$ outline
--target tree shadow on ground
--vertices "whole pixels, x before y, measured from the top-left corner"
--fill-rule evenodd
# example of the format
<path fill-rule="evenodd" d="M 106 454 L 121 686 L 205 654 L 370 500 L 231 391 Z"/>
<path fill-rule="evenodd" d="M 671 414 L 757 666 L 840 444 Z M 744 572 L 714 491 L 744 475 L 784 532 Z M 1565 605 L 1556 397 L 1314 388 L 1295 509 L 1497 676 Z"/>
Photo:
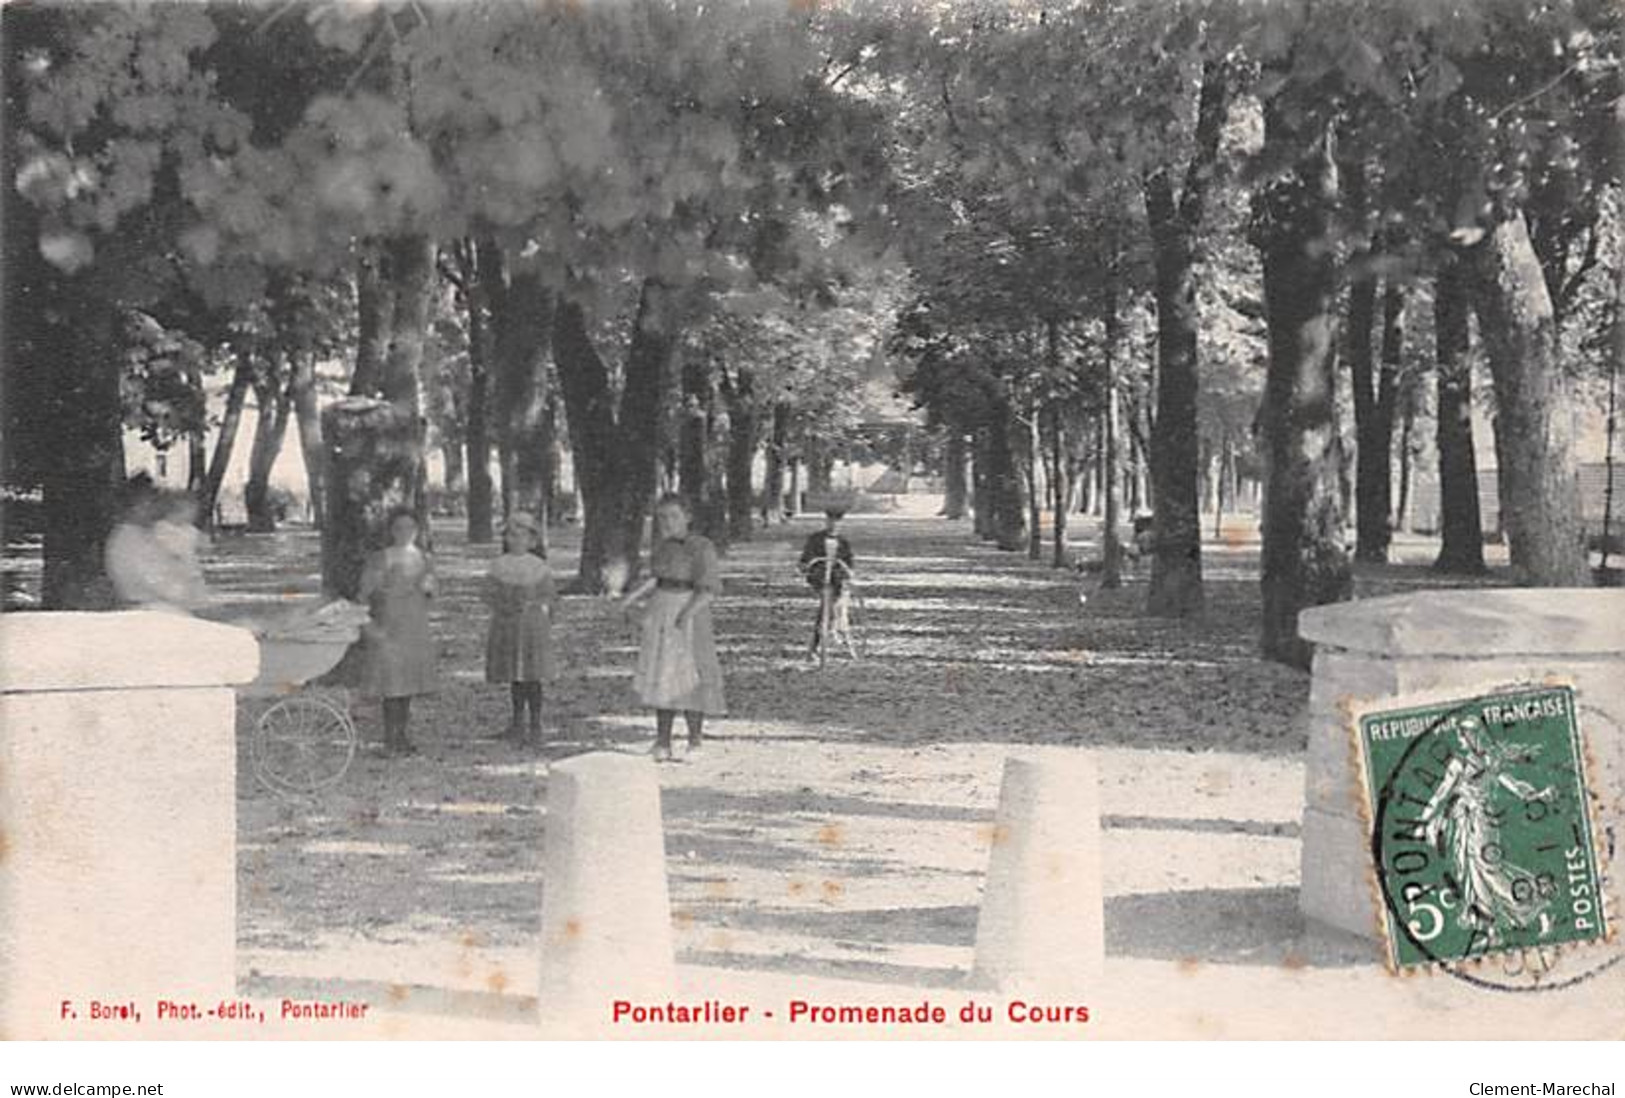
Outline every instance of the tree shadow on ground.
<path fill-rule="evenodd" d="M 819 792 L 808 789 L 744 794 L 708 787 L 677 787 L 665 789 L 661 797 L 666 818 L 715 818 L 733 815 L 767 818 L 800 815 L 819 817 L 850 816 L 881 816 L 901 819 L 990 823 L 994 815 L 989 811 L 962 806 L 889 801 Z"/>
<path fill-rule="evenodd" d="M 1104 903 L 1106 957 L 1203 964 L 1292 969 L 1330 969 L 1364 967 L 1383 963 L 1378 944 L 1305 922 L 1298 910 L 1297 888 L 1260 888 L 1160 892 L 1107 898 Z M 871 909 L 838 909 L 753 907 L 732 910 L 723 921 L 696 920 L 704 925 L 824 943 L 848 952 L 923 945 L 964 949 L 965 967 L 909 965 L 893 961 L 810 956 L 803 952 L 768 954 L 713 950 L 686 950 L 681 958 L 687 963 L 727 968 L 831 976 L 925 987 L 952 987 L 965 982 L 976 942 L 978 909 L 972 905 Z"/>
<path fill-rule="evenodd" d="M 888 945 L 972 946 L 975 910 L 951 905 L 975 889 L 965 876 L 904 849 L 895 857 L 809 841 L 809 818 L 900 820 L 905 828 L 990 823 L 968 785 L 959 804 L 864 796 L 852 785 L 789 793 L 775 787 L 795 771 L 794 745 L 805 743 L 911 749 L 964 744 L 1091 745 L 1290 756 L 1302 750 L 1307 676 L 1257 660 L 1253 653 L 1257 612 L 1256 547 L 1226 557 L 1224 576 L 1209 583 L 1209 612 L 1197 622 L 1166 622 L 1143 618 L 1144 576 L 1079 603 L 1077 577 L 969 542 L 962 524 L 856 519 L 850 523 L 872 609 L 865 620 L 869 658 L 816 671 L 793 660 L 805 644 L 815 603 L 790 566 L 810 523 L 775 529 L 724 560 L 728 591 L 715 607 L 731 714 L 721 731 L 755 752 L 737 785 L 665 789 L 669 866 L 674 881 L 698 894 L 707 879 L 767 879 L 761 896 L 683 900 L 699 924 L 746 917 L 765 940 L 762 957 L 723 950 L 684 954 L 691 962 L 949 986 L 962 977 L 954 968 L 911 967 L 884 956 Z M 483 682 L 484 610 L 477 595 L 492 547 L 471 547 L 436 524 L 442 590 L 432 614 L 441 655 L 439 693 L 413 704 L 413 733 L 422 754 L 399 762 L 364 753 L 336 789 L 302 801 L 273 797 L 239 767 L 239 939 L 259 949 L 313 949 L 325 934 L 354 934 L 379 942 L 411 942 L 474 928 L 492 944 L 534 944 L 539 928 L 546 765 L 589 750 L 644 750 L 653 726 L 628 689 L 634 646 L 625 625 L 601 599 L 567 598 L 555 633 L 563 669 L 545 693 L 546 744 L 534 751 L 483 740 L 508 722 L 508 691 Z M 1303 929 L 1273 889 L 1258 895 L 1171 893 L 1108 901 L 1108 944 L 1115 954 L 1286 964 Z M 249 608 L 319 589 L 316 537 L 305 531 L 283 539 L 248 539 L 210 554 L 210 579 Z M 904 904 L 928 899 L 907 890 L 924 881 L 951 893 L 936 907 L 863 908 L 778 906 L 780 882 L 796 873 L 861 883 L 852 896 L 895 878 Z M 1104 819 L 1106 828 L 1172 828 L 1289 837 L 1284 825 L 1124 816 Z M 377 704 L 357 699 L 353 709 L 363 741 L 378 742 Z M 551 559 L 557 576 L 568 577 L 579 530 L 564 531 Z M 892 772 L 907 779 L 910 763 L 901 750 Z"/>
<path fill-rule="evenodd" d="M 877 961 L 788 954 L 780 955 L 765 955 L 717 950 L 683 950 L 678 957 L 680 963 L 702 967 L 820 978 L 832 978 L 924 989 L 949 989 L 963 986 L 967 976 L 965 971 L 955 968 L 897 964 Z"/>
<path fill-rule="evenodd" d="M 1306 923 L 1298 907 L 1299 889 L 1289 887 L 1174 891 L 1107 898 L 1105 905 L 1107 954 L 1155 960 L 1293 968 L 1338 968 L 1381 963 L 1380 948 L 1375 943 Z"/>

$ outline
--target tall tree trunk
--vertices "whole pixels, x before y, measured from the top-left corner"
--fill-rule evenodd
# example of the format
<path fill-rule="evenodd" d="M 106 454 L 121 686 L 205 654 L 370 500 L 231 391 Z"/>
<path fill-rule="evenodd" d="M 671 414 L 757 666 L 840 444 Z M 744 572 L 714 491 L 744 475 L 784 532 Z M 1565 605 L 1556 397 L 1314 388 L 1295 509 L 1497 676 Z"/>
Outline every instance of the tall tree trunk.
<path fill-rule="evenodd" d="M 785 477 L 788 454 L 790 422 L 793 410 L 787 401 L 774 402 L 772 410 L 770 436 L 766 451 L 765 476 L 762 512 L 764 524 L 779 524 L 785 520 L 784 496 L 786 492 Z"/>
<path fill-rule="evenodd" d="M 1150 453 L 1151 494 L 1154 501 L 1154 549 L 1146 610 L 1158 616 L 1184 616 L 1200 612 L 1203 602 L 1198 484 L 1197 373 L 1195 294 L 1191 241 L 1183 232 L 1163 232 L 1155 247 L 1159 354 L 1156 416 L 1152 425 Z M 1149 209 L 1160 209 L 1162 204 L 1147 194 Z"/>
<path fill-rule="evenodd" d="M 682 381 L 682 411 L 678 431 L 680 486 L 694 529 L 714 541 L 726 539 L 726 502 L 714 491 L 720 480 L 714 467 L 714 437 L 716 382 L 711 363 L 692 357 L 684 361 L 679 371 Z"/>
<path fill-rule="evenodd" d="M 1375 377 L 1374 331 L 1376 324 L 1377 282 L 1368 272 L 1357 278 L 1350 287 L 1345 332 L 1345 354 L 1349 362 L 1356 436 L 1356 470 L 1354 490 L 1357 535 L 1356 550 L 1357 560 L 1386 561 L 1388 509 L 1384 500 L 1387 491 L 1378 488 L 1378 478 L 1385 484 L 1389 475 L 1389 441 L 1379 430 Z"/>
<path fill-rule="evenodd" d="M 314 352 L 302 351 L 295 354 L 292 365 L 291 393 L 302 457 L 305 467 L 310 513 L 318 529 L 325 511 L 324 495 L 326 454 L 322 438 L 315 368 Z"/>
<path fill-rule="evenodd" d="M 1477 469 L 1472 423 L 1472 364 L 1470 356 L 1470 304 L 1459 258 L 1442 262 L 1435 276 L 1435 316 L 1437 395 L 1436 440 L 1438 455 L 1441 547 L 1433 568 L 1448 573 L 1476 574 L 1485 571 Z"/>
<path fill-rule="evenodd" d="M 807 490 L 809 494 L 828 494 L 831 489 L 834 456 L 832 452 L 822 440 L 813 440 L 809 443 L 806 457 L 807 475 Z"/>
<path fill-rule="evenodd" d="M 486 544 L 494 541 L 494 488 L 490 472 L 492 446 L 490 434 L 492 346 L 487 297 L 478 286 L 479 274 L 476 261 L 464 264 L 465 296 L 468 317 L 470 376 L 464 445 L 467 483 L 467 537 L 470 544 Z"/>
<path fill-rule="evenodd" d="M 1383 559 L 1387 557 L 1393 532 L 1404 520 L 1412 456 L 1412 429 L 1414 422 L 1414 393 L 1404 374 L 1405 291 L 1399 280 L 1389 276 L 1384 287 L 1381 363 L 1376 398 L 1377 420 L 1374 431 L 1380 434 L 1383 450 L 1382 473 L 1373 486 L 1373 499 L 1385 511 L 1380 533 Z M 1392 443 L 1396 413 L 1403 416 L 1403 430 L 1401 434 L 1401 500 L 1397 514 L 1393 512 Z"/>
<path fill-rule="evenodd" d="M 608 370 L 592 344 L 581 305 L 564 301 L 556 311 L 552 346 L 565 402 L 583 518 L 582 548 L 578 579 L 587 590 L 620 593 L 635 575 L 640 561 L 643 527 L 657 483 L 660 399 L 680 332 L 663 287 L 653 279 L 643 281 L 619 406 L 611 395 Z"/>
<path fill-rule="evenodd" d="M 1215 505 L 1214 500 L 1215 484 L 1213 472 L 1215 455 L 1210 445 L 1203 443 L 1198 447 L 1199 491 L 1198 496 L 1203 514 L 1212 510 Z"/>
<path fill-rule="evenodd" d="M 293 399 L 291 378 L 288 386 L 278 386 L 275 380 L 267 379 L 256 384 L 257 413 L 244 494 L 249 532 L 266 533 L 276 530 L 277 519 L 270 493 L 270 476 L 282 450 Z M 291 372 L 291 365 L 285 362 L 284 371 Z"/>
<path fill-rule="evenodd" d="M 43 608 L 55 610 L 95 610 L 112 605 L 113 593 L 103 567 L 104 543 L 117 517 L 125 476 L 116 296 L 112 288 L 96 284 L 101 276 L 132 269 L 100 253 L 96 265 L 70 277 L 45 260 L 39 245 L 43 215 L 14 185 L 30 153 L 19 139 L 26 128 L 18 123 L 33 80 L 29 56 L 49 56 L 70 42 L 74 12 L 59 4 L 12 4 L 0 9 L 7 124 L 0 132 L 0 214 L 2 258 L 0 344 L 5 399 L 0 404 L 0 464 L 9 485 L 39 487 L 43 493 Z M 19 511 L 0 507 L 0 529 L 10 533 Z M 20 731 L 8 727 L 0 736 L 13 745 Z"/>
<path fill-rule="evenodd" d="M 246 351 L 239 351 L 226 401 L 204 483 L 198 495 L 200 510 L 210 516 L 214 516 L 225 475 L 229 466 L 253 374 L 252 361 Z"/>
<path fill-rule="evenodd" d="M 994 408 L 990 421 L 988 447 L 988 488 L 991 510 L 991 536 L 1001 550 L 1016 551 L 1024 548 L 1027 540 L 1027 518 L 1023 476 L 1013 437 L 1018 424 L 1008 402 L 1000 401 Z"/>
<path fill-rule="evenodd" d="M 355 599 L 366 554 L 383 542 L 389 513 L 404 506 L 417 513 L 425 545 L 430 537 L 423 478 L 424 422 L 419 379 L 436 271 L 434 244 L 423 236 L 392 237 L 375 253 L 381 260 L 371 274 L 363 261 L 359 282 L 380 275 L 370 293 L 361 295 L 361 332 L 376 331 L 379 346 L 368 351 L 366 338 L 358 348 L 358 374 L 369 356 L 377 356 L 367 368 L 379 370 L 372 385 L 352 385 L 352 397 L 329 406 L 323 413 L 322 432 L 327 448 L 326 516 L 322 524 L 323 587 L 326 594 Z"/>
<path fill-rule="evenodd" d="M 1392 523 L 1392 529 L 1409 532 L 1411 528 L 1410 512 L 1415 453 L 1414 439 L 1415 429 L 1415 410 L 1413 404 L 1406 402 L 1403 406 L 1400 431 L 1398 491 Z"/>
<path fill-rule="evenodd" d="M 559 525 L 564 521 L 562 512 L 564 491 L 562 477 L 564 451 L 560 424 L 562 404 L 556 384 L 548 384 L 544 414 L 548 443 L 543 449 L 543 478 L 544 500 L 543 509 L 549 525 Z"/>
<path fill-rule="evenodd" d="M 1620 374 L 1625 371 L 1625 262 L 1617 262 L 1608 393 L 1605 423 L 1604 490 L 1600 537 L 1600 580 L 1605 583 L 1618 576 L 1610 564 L 1610 557 L 1614 550 L 1616 444 L 1618 429 L 1618 391 Z M 1616 124 L 1613 131 L 1616 155 L 1625 157 L 1625 103 L 1624 97 L 1616 102 Z"/>
<path fill-rule="evenodd" d="M 677 429 L 678 453 L 678 484 L 691 520 L 698 526 L 707 508 L 705 493 L 708 481 L 706 476 L 708 372 L 703 362 L 690 358 L 683 361 L 677 369 L 682 381 L 681 417 Z"/>
<path fill-rule="evenodd" d="M 1051 460 L 1046 469 L 1049 496 L 1052 502 L 1052 566 L 1063 567 L 1066 562 L 1066 499 L 1067 485 L 1064 454 L 1065 436 L 1059 399 L 1052 396 L 1047 403 L 1050 414 L 1052 447 Z M 1054 318 L 1047 318 L 1044 325 L 1046 370 L 1052 379 L 1061 378 L 1061 358 L 1059 342 L 1059 324 Z M 1041 421 L 1043 407 L 1035 402 L 1033 409 L 1034 465 L 1040 464 L 1043 455 Z M 1036 538 L 1039 512 L 1035 510 L 1033 520 Z"/>
<path fill-rule="evenodd" d="M 661 396 L 681 334 L 672 293 L 656 279 L 646 278 L 642 284 L 637 315 L 626 359 L 626 374 L 617 422 L 619 437 L 617 476 L 627 485 L 621 501 L 619 528 L 626 532 L 634 547 L 653 502 L 656 486 L 656 450 Z M 634 555 L 627 562 L 635 567 L 637 560 Z"/>
<path fill-rule="evenodd" d="M 538 519 L 544 532 L 548 521 L 546 493 L 551 432 L 547 414 L 547 360 L 556 304 L 538 269 L 511 264 L 498 243 L 488 239 L 479 243 L 480 284 L 486 294 L 491 316 L 492 369 L 499 412 L 497 427 L 503 438 L 503 500 L 505 513 L 524 510 Z"/>
<path fill-rule="evenodd" d="M 973 530 L 977 537 L 986 540 L 994 540 L 996 536 L 996 518 L 993 503 L 993 489 L 991 472 L 993 465 L 993 426 L 989 423 L 977 428 L 972 437 L 974 454 L 972 473 L 973 513 Z"/>
<path fill-rule="evenodd" d="M 1156 616 L 1184 616 L 1200 612 L 1203 604 L 1198 466 L 1198 425 L 1197 316 L 1195 292 L 1195 250 L 1228 102 L 1228 71 L 1224 62 L 1214 59 L 1205 63 L 1199 95 L 1194 154 L 1186 170 L 1182 194 L 1176 198 L 1168 168 L 1149 173 L 1144 182 L 1144 196 L 1152 238 L 1158 335 L 1156 410 L 1150 441 L 1151 492 L 1154 509 L 1155 547 L 1146 609 Z"/>
<path fill-rule="evenodd" d="M 1138 434 L 1131 434 L 1129 440 L 1128 467 L 1126 471 L 1127 487 L 1127 507 L 1131 515 L 1136 515 L 1146 509 L 1146 501 L 1142 494 L 1143 480 L 1141 461 L 1142 450 Z"/>
<path fill-rule="evenodd" d="M 1255 239 L 1261 251 L 1269 356 L 1262 414 L 1268 470 L 1264 515 L 1262 651 L 1268 659 L 1308 668 L 1313 648 L 1298 635 L 1298 617 L 1303 608 L 1350 598 L 1353 577 L 1345 544 L 1337 480 L 1341 449 L 1335 407 L 1335 256 L 1321 244 L 1330 232 L 1330 213 L 1338 194 L 1328 132 L 1312 140 L 1272 102 L 1265 110 L 1265 153 L 1279 148 L 1293 150 L 1297 161 L 1291 174 L 1261 195 L 1261 215 L 1255 222 Z"/>
<path fill-rule="evenodd" d="M 50 450 L 41 470 L 44 528 L 42 604 L 48 610 L 102 610 L 113 604 L 113 592 L 104 572 L 103 557 L 106 539 L 117 517 L 118 502 L 125 475 L 119 358 L 114 308 L 83 280 L 59 279 L 52 271 L 47 276 L 61 313 L 36 320 L 41 361 L 60 365 L 60 373 L 44 386 L 39 414 L 46 427 L 41 440 Z"/>
<path fill-rule="evenodd" d="M 1118 484 L 1120 432 L 1117 374 L 1117 358 L 1122 332 L 1116 281 L 1109 288 L 1103 304 L 1104 335 L 1103 360 L 1103 381 L 1105 389 L 1105 407 L 1102 417 L 1100 467 L 1101 473 L 1099 497 L 1103 516 L 1101 588 L 1115 589 L 1121 586 L 1122 552 L 1120 541 L 1121 516 L 1119 512 L 1119 491 Z"/>
<path fill-rule="evenodd" d="M 1070 489 L 1066 457 L 1066 433 L 1060 404 L 1057 400 L 1051 404 L 1052 437 L 1052 453 L 1050 479 L 1053 518 L 1052 551 L 1052 567 L 1061 568 L 1068 566 L 1068 517 Z"/>
<path fill-rule="evenodd" d="M 427 547 L 432 539 L 427 509 L 424 451 L 426 418 L 421 388 L 421 366 L 427 342 L 433 289 L 436 283 L 435 246 L 425 237 L 403 237 L 390 240 L 388 265 L 393 285 L 393 305 L 391 338 L 380 389 L 383 398 L 414 418 L 415 462 L 412 503 L 421 527 L 420 541 Z"/>
<path fill-rule="evenodd" d="M 727 477 L 728 445 L 720 398 L 713 391 L 713 398 L 709 408 L 706 423 L 707 455 L 705 469 L 706 479 L 705 496 L 708 506 L 699 524 L 699 530 L 711 539 L 719 551 L 725 553 L 730 543 L 729 504 Z M 658 532 L 651 529 L 651 553 L 658 540 Z"/>
<path fill-rule="evenodd" d="M 967 444 L 965 434 L 950 426 L 946 439 L 944 463 L 945 479 L 945 496 L 944 515 L 951 520 L 961 520 L 966 514 L 968 492 L 967 473 Z"/>
<path fill-rule="evenodd" d="M 1036 561 L 1042 557 L 1042 519 L 1043 497 L 1041 481 L 1044 462 L 1041 432 L 1041 407 L 1036 398 L 1029 400 L 1024 418 L 1025 440 L 1022 468 L 1027 505 L 1027 558 Z"/>
<path fill-rule="evenodd" d="M 584 536 L 578 580 L 587 590 L 619 593 L 631 578 L 632 562 L 637 559 L 640 530 L 630 534 L 618 527 L 624 509 L 615 480 L 616 410 L 607 370 L 588 333 L 584 311 L 578 303 L 562 300 L 556 312 L 552 346 L 567 409 L 573 464 L 579 490 Z"/>
<path fill-rule="evenodd" d="M 188 383 L 197 394 L 202 414 L 194 430 L 187 432 L 188 471 L 186 492 L 199 502 L 199 522 L 205 530 L 212 525 L 212 509 L 202 503 L 202 493 L 207 477 L 207 394 L 201 371 L 194 367 L 187 370 Z"/>
<path fill-rule="evenodd" d="M 752 376 L 748 370 L 735 370 L 732 378 L 725 378 L 723 392 L 727 399 L 729 426 L 727 468 L 728 532 L 730 541 L 749 541 L 754 534 L 753 511 L 755 501 L 752 482 L 752 474 L 758 439 L 759 416 L 754 397 Z"/>
<path fill-rule="evenodd" d="M 377 397 L 382 395 L 382 380 L 394 327 L 395 289 L 389 268 L 390 249 L 370 240 L 361 246 L 357 264 L 357 296 L 358 312 L 357 357 L 351 380 L 351 395 Z"/>
<path fill-rule="evenodd" d="M 441 440 L 441 453 L 444 472 L 444 488 L 447 495 L 453 497 L 466 497 L 466 472 L 463 440 L 446 437 Z"/>
<path fill-rule="evenodd" d="M 1496 224 L 1486 238 L 1466 252 L 1470 292 L 1491 367 L 1497 402 L 1497 439 L 1501 451 L 1502 519 L 1508 538 L 1512 564 L 1527 586 L 1589 586 L 1591 579 L 1584 537 L 1574 446 L 1575 416 L 1569 383 L 1563 367 L 1552 308 L 1540 265 L 1531 245 L 1523 217 L 1517 214 Z"/>
<path fill-rule="evenodd" d="M 1388 559 L 1392 527 L 1392 444 L 1397 386 L 1403 351 L 1403 291 L 1392 278 L 1384 286 L 1380 370 L 1373 370 L 1372 328 L 1375 322 L 1375 281 L 1367 279 L 1353 287 L 1349 319 L 1351 369 L 1356 423 L 1356 559 L 1381 563 Z"/>
<path fill-rule="evenodd" d="M 1104 470 L 1103 457 L 1105 450 L 1105 418 L 1102 414 L 1093 425 L 1091 443 L 1084 489 L 1080 503 L 1081 512 L 1094 516 L 1099 514 L 1099 498 Z"/>

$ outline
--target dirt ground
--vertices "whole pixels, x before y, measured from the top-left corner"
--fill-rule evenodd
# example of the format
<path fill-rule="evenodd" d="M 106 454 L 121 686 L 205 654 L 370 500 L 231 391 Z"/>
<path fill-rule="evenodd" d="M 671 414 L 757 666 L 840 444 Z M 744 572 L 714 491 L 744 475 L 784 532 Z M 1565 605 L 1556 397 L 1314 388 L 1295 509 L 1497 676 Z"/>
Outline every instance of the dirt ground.
<path fill-rule="evenodd" d="M 1113 959 L 1187 965 L 1370 967 L 1369 945 L 1308 936 L 1296 908 L 1308 676 L 1256 657 L 1257 528 L 1243 518 L 1204 550 L 1209 610 L 1198 622 L 1164 622 L 1141 617 L 1146 575 L 1136 569 L 1120 591 L 1081 591 L 1075 576 L 977 543 L 965 525 L 934 518 L 929 500 L 908 512 L 849 519 L 862 583 L 857 618 L 867 652 L 820 669 L 803 655 L 815 603 L 793 568 L 811 519 L 775 528 L 732 550 L 723 564 L 727 590 L 714 609 L 731 713 L 707 727 L 712 742 L 695 759 L 659 768 L 679 963 L 690 968 L 808 979 L 837 978 L 923 988 L 956 986 L 969 970 L 1001 767 L 1011 753 L 1091 748 L 1101 773 L 1107 952 Z M 274 795 L 239 767 L 239 960 L 246 987 L 264 993 L 347 993 L 412 1002 L 422 1010 L 521 1018 L 534 991 L 548 763 L 585 750 L 645 751 L 652 724 L 629 693 L 634 640 L 611 606 L 590 596 L 567 597 L 556 629 L 564 672 L 546 696 L 546 745 L 539 753 L 481 739 L 506 723 L 506 692 L 482 683 L 484 617 L 475 592 L 492 547 L 468 547 L 450 525 L 435 530 L 443 596 L 434 610 L 443 689 L 413 706 L 418 757 L 393 761 L 366 750 L 335 789 L 306 799 Z M 317 544 L 310 533 L 223 541 L 209 560 L 210 580 L 245 611 L 316 591 Z M 1403 538 L 1397 564 L 1360 573 L 1362 596 L 1438 583 L 1425 567 L 1432 545 Z M 552 560 L 559 575 L 574 574 L 575 536 L 556 532 Z M 379 738 L 377 713 L 357 704 L 356 719 L 369 743 Z M 246 751 L 257 702 L 241 709 L 240 745 Z M 1087 524 L 1077 552 L 1092 552 Z"/>

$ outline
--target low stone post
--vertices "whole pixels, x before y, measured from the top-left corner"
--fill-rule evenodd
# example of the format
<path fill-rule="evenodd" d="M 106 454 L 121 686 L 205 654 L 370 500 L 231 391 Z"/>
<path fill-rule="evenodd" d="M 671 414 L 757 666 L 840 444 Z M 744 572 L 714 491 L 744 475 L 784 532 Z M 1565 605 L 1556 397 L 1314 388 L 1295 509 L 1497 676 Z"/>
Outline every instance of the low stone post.
<path fill-rule="evenodd" d="M 150 1022 L 157 999 L 188 998 L 206 1009 L 236 993 L 236 784 L 235 685 L 253 680 L 258 666 L 258 644 L 248 631 L 168 613 L 25 613 L 0 616 L 0 1037 L 83 1036 L 98 1004 L 135 1007 Z"/>
<path fill-rule="evenodd" d="M 1300 634 L 1315 644 L 1302 839 L 1300 908 L 1309 919 L 1376 940 L 1381 938 L 1380 913 L 1373 889 L 1371 835 L 1361 817 L 1356 748 L 1346 711 L 1347 705 L 1457 689 L 1463 697 L 1555 678 L 1575 684 L 1580 723 L 1595 767 L 1587 777 L 1605 808 L 1604 826 L 1619 818 L 1625 796 L 1625 591 L 1595 589 L 1463 589 L 1425 592 L 1317 607 L 1300 615 Z"/>
<path fill-rule="evenodd" d="M 1104 957 L 1104 923 L 1100 847 L 1099 786 L 1094 760 L 1082 754 L 1006 760 L 991 847 L 988 875 L 978 916 L 973 984 L 1002 990 L 1033 989 L 1078 992 L 1092 990 L 1101 976 Z"/>
<path fill-rule="evenodd" d="M 675 989 L 675 964 L 659 788 L 651 758 L 601 752 L 578 756 L 556 764 L 550 769 L 546 806 L 542 917 L 542 947 L 539 1003 L 544 1021 L 556 1016 L 566 1020 L 608 1020 L 608 1004 L 615 999 L 665 1001 Z M 603 1007 L 601 1018 L 591 1013 Z"/>

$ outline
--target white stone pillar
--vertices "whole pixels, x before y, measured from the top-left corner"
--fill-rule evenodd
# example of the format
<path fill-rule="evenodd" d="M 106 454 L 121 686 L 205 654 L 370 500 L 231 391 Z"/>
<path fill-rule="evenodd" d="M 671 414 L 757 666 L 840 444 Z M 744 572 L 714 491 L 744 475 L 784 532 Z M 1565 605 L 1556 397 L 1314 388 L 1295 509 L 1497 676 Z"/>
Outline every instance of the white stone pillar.
<path fill-rule="evenodd" d="M 1102 972 L 1104 953 L 1104 926 L 1100 847 L 1099 786 L 1095 764 L 1085 753 L 1006 760 L 985 885 L 977 923 L 974 984 L 1004 990 L 1037 989 L 1076 993 L 1094 990 Z"/>
<path fill-rule="evenodd" d="M 170 613 L 30 613 L 0 615 L 0 1036 L 15 1038 L 83 1035 L 93 1001 L 136 1004 L 148 1022 L 157 999 L 187 997 L 211 1005 L 235 994 L 236 784 L 235 685 L 252 680 L 258 666 L 257 641 L 246 631 Z"/>
<path fill-rule="evenodd" d="M 542 949 L 539 1005 L 544 1019 L 608 1021 L 608 1005 L 615 999 L 665 1002 L 675 989 L 675 966 L 659 787 L 651 758 L 599 751 L 575 757 L 550 767 L 546 806 L 542 910 Z"/>
<path fill-rule="evenodd" d="M 1575 684 L 1580 723 L 1594 766 L 1587 779 L 1615 820 L 1625 800 L 1625 589 L 1461 589 L 1426 592 L 1317 607 L 1300 615 L 1300 635 L 1315 643 L 1303 826 L 1301 908 L 1308 918 L 1378 941 L 1381 937 L 1368 826 L 1362 822 L 1356 745 L 1347 708 L 1421 693 L 1458 692 L 1463 699 L 1507 687 L 1555 678 Z"/>

